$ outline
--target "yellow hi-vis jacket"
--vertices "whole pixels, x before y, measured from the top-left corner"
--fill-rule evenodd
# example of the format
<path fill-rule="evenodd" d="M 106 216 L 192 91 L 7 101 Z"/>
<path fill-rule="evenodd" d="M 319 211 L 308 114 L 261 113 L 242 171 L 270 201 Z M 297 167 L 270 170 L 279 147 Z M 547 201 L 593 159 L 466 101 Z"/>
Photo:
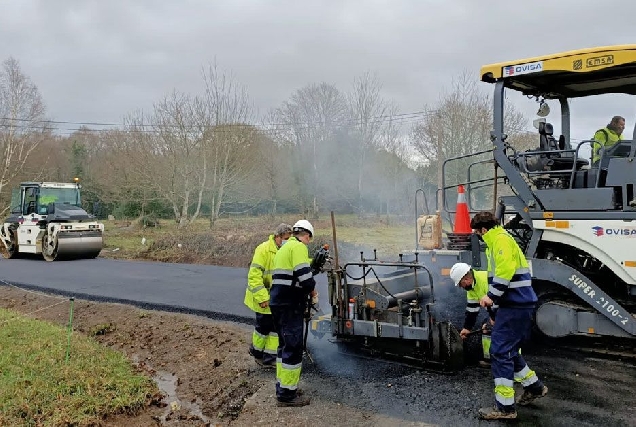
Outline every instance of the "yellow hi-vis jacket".
<path fill-rule="evenodd" d="M 270 307 L 262 308 L 258 305 L 264 301 L 269 301 L 270 297 L 269 289 L 271 288 L 273 267 L 274 258 L 278 250 L 278 248 L 274 240 L 274 236 L 272 233 L 267 241 L 260 244 L 255 250 L 248 274 L 248 282 L 244 302 L 246 306 L 255 312 L 263 314 L 271 314 Z"/>
<path fill-rule="evenodd" d="M 282 248 L 277 253 L 274 260 L 274 269 L 270 305 L 275 306 L 289 305 L 302 306 L 306 304 L 308 295 L 315 289 L 315 282 L 310 265 L 311 261 L 308 254 L 308 249 L 306 245 L 293 236 L 292 236 Z"/>
<path fill-rule="evenodd" d="M 618 142 L 624 139 L 622 134 L 619 136 L 616 132 L 606 127 L 598 130 L 594 135 L 593 140 L 595 141 L 592 151 L 593 155 L 592 159 L 593 163 L 597 162 L 600 158 L 600 154 L 599 152 L 602 146 L 606 149 L 610 148 Z"/>
<path fill-rule="evenodd" d="M 488 271 L 481 271 L 473 270 L 474 279 L 473 288 L 467 291 L 467 301 L 464 324 L 463 328 L 469 330 L 473 328 L 476 322 L 480 309 L 479 300 L 488 293 L 489 286 L 488 279 Z"/>

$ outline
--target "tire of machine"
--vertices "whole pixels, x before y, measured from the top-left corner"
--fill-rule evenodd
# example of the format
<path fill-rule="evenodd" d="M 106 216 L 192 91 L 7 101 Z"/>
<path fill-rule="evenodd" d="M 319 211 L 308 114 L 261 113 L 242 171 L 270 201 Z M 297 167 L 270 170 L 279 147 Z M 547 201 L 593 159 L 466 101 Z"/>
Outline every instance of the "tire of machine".
<path fill-rule="evenodd" d="M 50 262 L 54 261 L 57 257 L 57 248 L 53 248 L 52 252 L 48 250 L 49 246 L 49 235 L 47 231 L 43 236 L 42 239 L 42 255 L 45 260 L 49 262 Z"/>
<path fill-rule="evenodd" d="M 11 239 L 12 243 L 10 247 L 11 248 L 5 248 L 5 251 L 8 259 L 15 259 L 19 257 L 19 249 L 17 241 L 17 230 L 15 230 L 11 228 L 9 228 L 9 232 L 11 235 Z"/>

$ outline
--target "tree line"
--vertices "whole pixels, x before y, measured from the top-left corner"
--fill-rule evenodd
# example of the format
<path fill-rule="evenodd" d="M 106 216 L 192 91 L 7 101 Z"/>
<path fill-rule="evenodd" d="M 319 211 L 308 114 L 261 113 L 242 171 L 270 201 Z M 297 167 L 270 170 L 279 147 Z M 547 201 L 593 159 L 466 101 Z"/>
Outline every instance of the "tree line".
<path fill-rule="evenodd" d="M 396 103 L 384 96 L 379 78 L 368 71 L 354 78 L 345 92 L 328 82 L 311 83 L 294 91 L 282 104 L 258 118 L 246 87 L 214 63 L 202 68 L 200 91 L 191 94 L 174 90 L 155 102 L 151 110 L 126 112 L 121 125 L 105 130 L 82 126 L 65 136 L 57 132 L 55 121 L 47 119 L 45 103 L 35 84 L 22 70 L 16 58 L 3 61 L 0 73 L 0 206 L 9 209 L 11 189 L 21 181 L 70 181 L 75 177 L 81 178 L 85 208 L 99 216 L 169 218 L 184 226 L 201 217 L 208 218 L 211 226 L 224 213 L 260 214 L 301 213 L 313 218 L 331 210 L 341 213 L 412 215 L 416 189 L 424 188 L 431 209 L 440 180 L 440 164 L 448 158 L 488 149 L 492 118 L 491 99 L 466 72 L 458 77 L 436 103 L 424 105 L 421 112 L 401 113 Z M 532 145 L 536 138 L 525 131 L 526 119 L 512 107 L 508 108 L 508 134 L 522 145 Z M 465 162 L 447 170 L 451 182 L 465 180 Z"/>

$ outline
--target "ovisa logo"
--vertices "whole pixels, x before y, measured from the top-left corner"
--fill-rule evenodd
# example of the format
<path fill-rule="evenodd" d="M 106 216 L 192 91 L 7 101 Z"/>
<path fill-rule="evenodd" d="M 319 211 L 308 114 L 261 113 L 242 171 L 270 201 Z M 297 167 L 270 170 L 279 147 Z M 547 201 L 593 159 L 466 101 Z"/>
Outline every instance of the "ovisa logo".
<path fill-rule="evenodd" d="M 598 237 L 603 236 L 611 236 L 632 237 L 636 237 L 636 227 L 620 228 L 605 228 L 598 226 L 592 227 L 594 235 Z"/>
<path fill-rule="evenodd" d="M 543 64 L 542 60 L 537 62 L 529 63 L 520 65 L 516 65 L 508 66 L 503 67 L 503 75 L 508 76 L 519 75 L 533 73 L 543 71 Z"/>

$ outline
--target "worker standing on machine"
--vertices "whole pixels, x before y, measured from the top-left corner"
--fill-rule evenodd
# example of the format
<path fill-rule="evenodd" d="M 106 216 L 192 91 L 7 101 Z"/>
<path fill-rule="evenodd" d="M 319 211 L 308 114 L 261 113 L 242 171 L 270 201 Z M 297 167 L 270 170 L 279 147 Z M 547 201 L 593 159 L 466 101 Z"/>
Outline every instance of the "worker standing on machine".
<path fill-rule="evenodd" d="M 466 339 L 470 333 L 476 322 L 480 309 L 480 299 L 487 294 L 489 285 L 488 282 L 488 271 L 480 271 L 474 270 L 468 263 L 456 263 L 451 267 L 450 276 L 456 286 L 458 286 L 467 291 L 467 301 L 464 324 L 460 333 L 461 339 Z M 492 307 L 488 307 L 489 319 L 482 327 L 482 341 L 483 357 L 486 361 L 490 359 L 490 344 L 491 342 L 490 331 L 494 323 L 494 311 Z M 482 360 L 479 365 L 489 367 L 488 363 Z"/>
<path fill-rule="evenodd" d="M 478 410 L 480 418 L 489 420 L 500 419 L 515 419 L 517 415 L 515 403 L 524 406 L 547 394 L 548 389 L 528 366 L 519 351 L 522 342 L 530 337 L 533 316 L 537 301 L 537 297 L 532 287 L 532 279 L 527 260 L 515 240 L 500 226 L 499 222 L 491 212 L 478 212 L 471 221 L 471 228 L 486 244 L 489 249 L 489 289 L 487 294 L 480 299 L 480 305 L 484 307 L 498 306 L 495 325 L 492 332 L 490 353 L 495 386 L 495 406 Z M 523 385 L 525 391 L 515 402 L 513 384 L 515 379 Z"/>
<path fill-rule="evenodd" d="M 274 257 L 278 250 L 292 234 L 292 227 L 282 222 L 271 236 L 264 242 L 257 246 L 254 253 L 248 274 L 248 282 L 244 302 L 246 306 L 255 312 L 255 326 L 249 351 L 258 365 L 268 368 L 274 368 L 276 364 L 276 357 L 278 346 L 278 338 L 269 306 Z"/>
<path fill-rule="evenodd" d="M 299 220 L 293 226 L 293 235 L 283 247 L 279 250 L 274 258 L 274 268 L 272 286 L 270 294 L 270 306 L 279 339 L 276 366 L 276 388 L 277 406 L 291 406 L 296 407 L 308 405 L 311 400 L 298 392 L 298 384 L 300 379 L 303 355 L 303 325 L 306 306 L 310 295 L 315 295 L 315 282 L 307 247 L 314 235 L 314 228 L 308 220 Z"/>

